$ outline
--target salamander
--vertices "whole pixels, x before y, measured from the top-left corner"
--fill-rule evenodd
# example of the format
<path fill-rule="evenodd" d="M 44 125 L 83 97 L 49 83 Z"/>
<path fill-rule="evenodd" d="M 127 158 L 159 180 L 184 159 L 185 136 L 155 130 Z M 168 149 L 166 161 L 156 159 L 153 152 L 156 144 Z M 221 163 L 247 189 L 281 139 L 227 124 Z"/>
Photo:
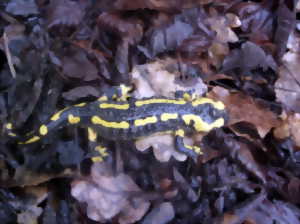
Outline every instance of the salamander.
<path fill-rule="evenodd" d="M 194 157 L 202 153 L 199 147 L 186 145 L 184 144 L 183 139 L 186 133 L 201 132 L 207 132 L 215 128 L 223 127 L 228 117 L 223 103 L 219 101 L 214 101 L 208 98 L 202 98 L 188 99 L 185 97 L 173 98 L 157 97 L 138 99 L 133 98 L 117 100 L 112 97 L 104 96 L 93 102 L 85 103 L 85 102 L 71 106 L 59 111 L 52 115 L 47 123 L 41 125 L 37 131 L 29 135 L 25 136 L 23 140 L 19 141 L 19 144 L 30 144 L 39 141 L 59 128 L 69 125 L 79 125 L 88 128 L 89 141 L 96 142 L 98 136 L 110 140 L 132 140 L 151 135 L 159 132 L 172 132 L 175 136 L 175 145 L 178 150 L 187 154 L 192 157 Z M 106 155 L 105 149 L 101 146 L 96 149 L 101 155 Z M 13 125 L 7 123 L 7 128 L 11 130 Z"/>

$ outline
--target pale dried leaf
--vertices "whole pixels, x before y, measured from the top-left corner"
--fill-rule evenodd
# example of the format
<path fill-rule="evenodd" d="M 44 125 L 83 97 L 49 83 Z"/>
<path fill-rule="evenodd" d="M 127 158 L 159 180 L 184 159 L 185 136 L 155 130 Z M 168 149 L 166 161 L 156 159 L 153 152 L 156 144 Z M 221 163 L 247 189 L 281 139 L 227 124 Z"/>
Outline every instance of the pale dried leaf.
<path fill-rule="evenodd" d="M 137 98 L 151 97 L 155 95 L 156 96 L 174 97 L 175 91 L 184 91 L 195 90 L 196 95 L 201 96 L 207 91 L 207 87 L 200 78 L 196 78 L 190 86 L 184 85 L 177 80 L 180 73 L 179 69 L 177 68 L 178 62 L 173 59 L 168 58 L 168 59 L 161 60 L 148 64 L 143 65 L 135 66 L 131 74 L 133 81 L 136 87 L 136 90 L 133 95 Z"/>
<path fill-rule="evenodd" d="M 297 147 L 300 147 L 300 114 L 298 113 L 291 113 L 293 114 L 289 114 L 282 122 L 282 125 L 279 126 L 275 129 L 274 134 L 277 138 L 283 139 L 289 137 L 291 137 L 294 141 Z"/>
<path fill-rule="evenodd" d="M 293 52 L 289 51 L 284 55 L 283 59 L 283 63 L 284 63 L 280 68 L 279 70 L 280 78 L 276 81 L 275 86 L 276 95 L 278 100 L 289 109 L 291 109 L 298 112 L 300 111 L 300 81 L 298 73 L 300 70 L 300 66 L 299 62 L 300 60 L 300 56 L 298 52 Z"/>
<path fill-rule="evenodd" d="M 154 154 L 158 161 L 165 162 L 169 161 L 172 156 L 178 161 L 182 161 L 186 160 L 187 156 L 184 154 L 180 153 L 175 149 L 174 142 L 174 137 L 170 134 L 166 134 L 168 135 L 154 135 L 146 137 L 147 138 L 140 139 L 134 144 L 136 144 L 136 148 L 140 151 L 144 151 L 152 146 Z"/>
<path fill-rule="evenodd" d="M 96 221 L 104 222 L 111 219 L 117 215 L 119 215 L 119 222 L 124 224 L 129 223 L 133 223 L 141 219 L 150 206 L 150 203 L 141 198 L 132 195 L 142 192 L 129 176 L 122 173 L 114 175 L 110 167 L 104 163 L 97 163 L 93 165 L 91 172 L 91 179 L 74 181 L 72 187 L 72 195 L 79 201 L 87 204 L 87 211 L 88 217 Z"/>

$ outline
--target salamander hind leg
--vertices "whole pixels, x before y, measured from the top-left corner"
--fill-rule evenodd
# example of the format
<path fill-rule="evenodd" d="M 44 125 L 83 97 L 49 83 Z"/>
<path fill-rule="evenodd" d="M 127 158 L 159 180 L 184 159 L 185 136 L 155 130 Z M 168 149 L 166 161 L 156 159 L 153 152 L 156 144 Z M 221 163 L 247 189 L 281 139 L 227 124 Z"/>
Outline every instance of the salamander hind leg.
<path fill-rule="evenodd" d="M 175 146 L 178 151 L 183 153 L 187 155 L 193 159 L 195 161 L 197 161 L 197 157 L 202 154 L 203 154 L 200 148 L 200 147 L 188 145 L 184 143 L 184 137 L 185 133 L 184 130 L 180 129 L 178 129 L 175 133 Z"/>
<path fill-rule="evenodd" d="M 88 128 L 88 132 L 89 148 L 92 149 L 91 157 L 90 157 L 93 162 L 103 162 L 105 158 L 109 156 L 109 153 L 107 152 L 107 148 L 102 146 L 98 144 L 97 140 L 98 134 L 95 130 L 89 127 Z"/>

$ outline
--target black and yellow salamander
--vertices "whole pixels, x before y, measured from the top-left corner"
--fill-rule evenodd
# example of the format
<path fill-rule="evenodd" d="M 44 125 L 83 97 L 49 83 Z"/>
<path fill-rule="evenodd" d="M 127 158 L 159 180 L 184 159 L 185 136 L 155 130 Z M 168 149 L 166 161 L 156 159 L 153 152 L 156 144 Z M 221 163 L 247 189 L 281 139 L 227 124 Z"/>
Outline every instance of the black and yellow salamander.
<path fill-rule="evenodd" d="M 89 141 L 96 142 L 98 136 L 110 140 L 132 140 L 158 133 L 171 132 L 175 134 L 175 143 L 176 149 L 194 158 L 198 155 L 202 153 L 199 147 L 186 145 L 184 144 L 183 139 L 186 133 L 201 132 L 207 132 L 215 128 L 223 127 L 228 117 L 223 103 L 219 101 L 214 101 L 208 98 L 198 98 L 192 99 L 183 94 L 182 97 L 172 99 L 163 97 L 155 98 L 146 98 L 142 99 L 128 98 L 122 96 L 117 99 L 106 95 L 93 102 L 77 104 L 59 111 L 49 118 L 49 122 L 41 125 L 37 131 L 25 137 L 19 144 L 26 144 L 35 143 L 59 128 L 68 125 L 78 125 L 88 128 Z M 108 155 L 103 147 L 96 148 L 103 156 Z M 10 123 L 6 125 L 7 129 L 11 130 L 12 126 Z M 94 161 L 101 160 L 100 157 L 94 159 Z"/>

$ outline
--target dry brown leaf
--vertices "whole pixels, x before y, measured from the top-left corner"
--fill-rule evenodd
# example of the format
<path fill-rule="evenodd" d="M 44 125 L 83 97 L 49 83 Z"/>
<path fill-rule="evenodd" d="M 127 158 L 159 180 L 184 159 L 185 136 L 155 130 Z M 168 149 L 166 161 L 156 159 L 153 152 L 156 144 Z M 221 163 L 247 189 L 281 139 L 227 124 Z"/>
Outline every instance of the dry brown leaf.
<path fill-rule="evenodd" d="M 300 70 L 300 66 L 299 62 L 300 60 L 300 56 L 298 52 L 294 52 L 290 51 L 283 56 L 283 65 L 280 67 L 279 72 L 280 77 L 277 81 L 275 85 L 275 88 L 277 99 L 284 105 L 289 109 L 299 112 L 300 110 L 300 81 L 299 76 L 298 74 Z"/>
<path fill-rule="evenodd" d="M 233 124 L 238 122 L 245 121 L 254 124 L 257 129 L 260 136 L 263 137 L 268 133 L 271 128 L 277 127 L 280 123 L 276 115 L 267 108 L 265 108 L 253 99 L 250 97 L 241 93 L 234 93 L 236 94 L 229 93 L 229 91 L 223 88 L 219 87 L 215 87 L 212 91 L 208 93 L 209 97 L 220 100 L 225 104 L 230 118 L 229 124 Z"/>
<path fill-rule="evenodd" d="M 275 129 L 274 134 L 277 138 L 282 139 L 290 137 L 293 139 L 296 145 L 296 146 L 300 147 L 300 114 L 298 113 L 292 113 L 285 117 L 285 118 L 282 122 L 282 124 Z"/>
<path fill-rule="evenodd" d="M 203 95 L 207 90 L 207 86 L 202 82 L 201 78 L 195 78 L 192 82 L 185 85 L 177 80 L 180 74 L 180 71 L 178 67 L 179 62 L 171 58 L 167 58 L 162 60 L 158 60 L 155 62 L 147 64 L 136 66 L 133 69 L 131 76 L 136 88 L 134 95 L 136 98 L 151 97 L 155 95 L 157 96 L 174 97 L 175 91 L 183 91 L 196 90 L 196 94 L 199 96 Z"/>
<path fill-rule="evenodd" d="M 122 173 L 114 175 L 110 167 L 104 163 L 95 163 L 92 168 L 90 179 L 74 181 L 72 185 L 72 195 L 79 201 L 87 204 L 87 213 L 89 218 L 96 221 L 105 222 L 118 215 L 119 223 L 125 224 L 130 223 L 134 223 L 142 218 L 147 211 L 151 203 L 136 195 L 141 195 L 142 192 L 129 176 Z"/>
<path fill-rule="evenodd" d="M 72 25 L 76 25 L 80 23 L 84 15 L 84 10 L 82 4 L 81 5 L 82 2 L 67 0 L 51 0 L 47 12 L 47 18 L 48 28 L 50 28 L 56 25 L 65 25 L 69 26 Z"/>
<path fill-rule="evenodd" d="M 227 13 L 226 15 L 227 21 L 230 27 L 235 28 L 236 28 L 241 26 L 241 22 L 238 16 L 232 13 Z"/>
<path fill-rule="evenodd" d="M 210 24 L 212 31 L 213 29 L 216 33 L 216 41 L 223 43 L 231 42 L 235 42 L 239 40 L 237 36 L 232 30 L 230 27 L 230 24 L 226 17 L 224 16 L 214 15 L 216 16 L 209 17 L 206 21 Z"/>
<path fill-rule="evenodd" d="M 26 188 L 25 188 L 23 193 L 26 197 L 28 199 L 24 201 L 23 210 L 19 213 L 18 214 L 18 223 L 26 224 L 29 223 L 37 223 L 39 218 L 43 211 L 43 209 L 38 205 L 47 198 L 48 194 L 48 189 L 45 187 L 35 186 L 31 186 Z"/>
<path fill-rule="evenodd" d="M 70 78 L 82 79 L 85 81 L 89 81 L 97 79 L 99 79 L 98 74 L 97 68 L 96 67 L 88 58 L 86 54 L 82 49 L 78 49 L 74 47 L 74 48 L 70 49 L 70 50 L 67 55 L 65 55 L 62 59 L 62 67 L 64 75 L 68 76 Z"/>

